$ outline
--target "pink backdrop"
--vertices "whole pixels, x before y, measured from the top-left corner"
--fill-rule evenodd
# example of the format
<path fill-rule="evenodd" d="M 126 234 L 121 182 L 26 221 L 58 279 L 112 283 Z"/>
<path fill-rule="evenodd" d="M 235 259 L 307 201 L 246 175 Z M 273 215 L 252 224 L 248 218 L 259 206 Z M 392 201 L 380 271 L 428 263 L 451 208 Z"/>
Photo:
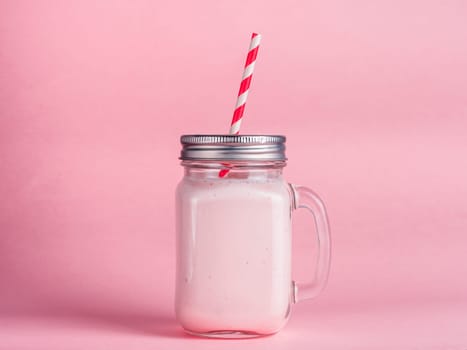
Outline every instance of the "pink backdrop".
<path fill-rule="evenodd" d="M 366 348 L 467 349 L 467 4 L 462 1 L 141 1 L 3 1 L 0 5 L 0 349 L 82 349 L 245 348 L 362 349 Z M 227 132 L 251 31 L 264 34 L 242 129 L 244 133 L 276 133 L 288 136 L 288 180 L 312 186 L 327 203 L 333 232 L 334 260 L 328 287 L 318 300 L 295 305 L 288 327 L 273 337 L 244 341 L 211 341 L 184 336 L 173 319 L 174 239 L 173 191 L 180 176 L 178 137 L 183 133 L 214 133 Z M 301 267 L 309 257 L 313 240 L 306 236 L 307 215 L 300 213 L 296 219 L 295 264 L 297 278 L 306 278 L 307 270 Z"/>

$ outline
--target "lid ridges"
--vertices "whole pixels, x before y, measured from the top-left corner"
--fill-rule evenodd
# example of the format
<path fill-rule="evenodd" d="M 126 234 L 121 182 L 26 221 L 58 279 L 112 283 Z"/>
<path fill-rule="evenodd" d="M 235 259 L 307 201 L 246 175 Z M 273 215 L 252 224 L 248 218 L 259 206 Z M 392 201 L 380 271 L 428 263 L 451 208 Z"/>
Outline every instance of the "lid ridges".
<path fill-rule="evenodd" d="M 181 136 L 182 149 L 180 159 L 185 160 L 214 160 L 218 161 L 227 160 L 254 161 L 286 161 L 285 150 L 285 136 L 277 135 L 221 135 L 185 135 Z"/>

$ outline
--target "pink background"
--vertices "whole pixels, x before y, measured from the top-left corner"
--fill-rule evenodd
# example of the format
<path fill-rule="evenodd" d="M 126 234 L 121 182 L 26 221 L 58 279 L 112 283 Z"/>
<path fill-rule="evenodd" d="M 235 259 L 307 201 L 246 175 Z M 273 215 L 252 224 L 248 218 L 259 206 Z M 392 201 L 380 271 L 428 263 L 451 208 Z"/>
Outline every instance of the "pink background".
<path fill-rule="evenodd" d="M 180 348 L 408 349 L 467 349 L 467 4 L 462 1 L 142 1 L 3 1 L 0 5 L 0 349 L 176 349 Z M 176 324 L 173 316 L 174 244 L 173 191 L 181 175 L 178 137 L 183 133 L 219 133 L 227 132 L 251 31 L 264 34 L 242 129 L 243 133 L 276 133 L 288 136 L 288 180 L 313 187 L 327 204 L 333 232 L 334 258 L 328 288 L 317 300 L 296 305 L 286 329 L 272 337 L 243 341 L 216 341 L 186 337 Z M 295 221 L 295 274 L 299 280 L 307 277 L 306 263 L 314 241 L 306 235 L 307 215 L 299 213 Z"/>

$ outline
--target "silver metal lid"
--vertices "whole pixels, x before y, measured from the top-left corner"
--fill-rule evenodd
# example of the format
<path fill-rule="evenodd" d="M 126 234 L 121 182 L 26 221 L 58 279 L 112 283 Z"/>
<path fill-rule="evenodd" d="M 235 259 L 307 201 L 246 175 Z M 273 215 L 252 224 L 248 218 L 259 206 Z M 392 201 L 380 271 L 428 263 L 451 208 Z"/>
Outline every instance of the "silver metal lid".
<path fill-rule="evenodd" d="M 285 155 L 285 136 L 275 135 L 185 135 L 181 136 L 182 149 L 180 159 L 185 160 L 216 160 L 220 161 L 225 160 L 254 161 L 284 161 L 287 159 Z"/>

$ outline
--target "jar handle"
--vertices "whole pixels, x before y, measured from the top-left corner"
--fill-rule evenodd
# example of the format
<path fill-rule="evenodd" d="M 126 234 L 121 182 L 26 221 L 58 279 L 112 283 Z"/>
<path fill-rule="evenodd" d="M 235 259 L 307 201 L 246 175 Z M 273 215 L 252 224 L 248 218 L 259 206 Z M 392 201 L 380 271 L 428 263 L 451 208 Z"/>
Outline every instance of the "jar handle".
<path fill-rule="evenodd" d="M 328 278 L 330 268 L 331 254 L 331 239 L 328 219 L 324 204 L 317 194 L 307 187 L 290 184 L 292 196 L 292 210 L 300 208 L 305 208 L 313 215 L 317 234 L 319 248 L 318 250 L 317 263 L 313 281 L 305 283 L 292 282 L 293 292 L 293 302 L 296 303 L 303 300 L 313 298 L 320 294 L 326 285 Z"/>

